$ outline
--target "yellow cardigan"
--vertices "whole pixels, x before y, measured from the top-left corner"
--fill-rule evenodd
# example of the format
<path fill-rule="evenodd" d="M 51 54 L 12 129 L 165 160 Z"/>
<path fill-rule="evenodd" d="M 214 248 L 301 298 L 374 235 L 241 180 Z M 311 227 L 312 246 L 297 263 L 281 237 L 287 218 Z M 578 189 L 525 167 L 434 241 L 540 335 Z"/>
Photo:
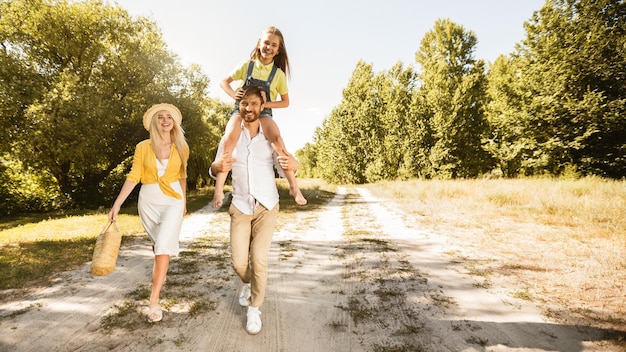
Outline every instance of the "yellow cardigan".
<path fill-rule="evenodd" d="M 178 181 L 187 177 L 186 172 L 176 146 L 172 144 L 168 163 L 164 174 L 160 179 L 158 176 L 156 161 L 156 156 L 152 148 L 150 140 L 148 139 L 137 144 L 136 147 L 131 170 L 127 175 L 127 179 L 136 183 L 149 184 L 159 183 L 160 187 L 164 194 L 182 200 L 182 196 L 172 189 L 170 183 Z M 185 159 L 188 160 L 189 154 L 189 149 L 183 152 Z"/>

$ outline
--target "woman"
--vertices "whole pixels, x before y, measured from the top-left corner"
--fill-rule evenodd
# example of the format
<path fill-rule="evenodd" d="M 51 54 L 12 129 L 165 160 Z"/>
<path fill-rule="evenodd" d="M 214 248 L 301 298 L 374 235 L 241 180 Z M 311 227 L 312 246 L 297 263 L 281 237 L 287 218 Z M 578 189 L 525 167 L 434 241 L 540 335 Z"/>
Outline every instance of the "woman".
<path fill-rule="evenodd" d="M 142 225 L 151 239 L 155 256 L 148 316 L 149 322 L 159 322 L 163 315 L 159 299 L 160 291 L 165 280 L 171 255 L 179 255 L 179 238 L 183 217 L 186 212 L 186 170 L 189 153 L 189 148 L 184 136 L 184 132 L 181 126 L 182 116 L 178 108 L 170 104 L 157 104 L 148 109 L 143 118 L 144 127 L 150 132 L 150 138 L 137 144 L 131 169 L 123 186 L 108 215 L 110 221 L 115 221 L 122 205 L 137 184 L 142 183 L 138 200 L 138 210 Z"/>

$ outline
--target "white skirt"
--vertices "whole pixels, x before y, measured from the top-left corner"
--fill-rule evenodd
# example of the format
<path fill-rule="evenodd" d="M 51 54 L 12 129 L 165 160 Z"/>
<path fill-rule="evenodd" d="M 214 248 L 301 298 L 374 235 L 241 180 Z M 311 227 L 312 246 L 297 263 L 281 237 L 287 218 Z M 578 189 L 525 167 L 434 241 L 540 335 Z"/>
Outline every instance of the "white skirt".
<path fill-rule="evenodd" d="M 178 255 L 180 250 L 179 247 L 179 240 L 184 212 L 184 200 L 168 196 L 163 193 L 158 184 L 142 184 L 139 194 L 138 201 L 138 212 L 143 226 L 152 241 L 154 245 L 154 254 L 157 255 L 165 254 L 170 255 Z M 172 182 L 171 185 L 176 192 L 182 195 L 182 189 L 179 182 Z"/>

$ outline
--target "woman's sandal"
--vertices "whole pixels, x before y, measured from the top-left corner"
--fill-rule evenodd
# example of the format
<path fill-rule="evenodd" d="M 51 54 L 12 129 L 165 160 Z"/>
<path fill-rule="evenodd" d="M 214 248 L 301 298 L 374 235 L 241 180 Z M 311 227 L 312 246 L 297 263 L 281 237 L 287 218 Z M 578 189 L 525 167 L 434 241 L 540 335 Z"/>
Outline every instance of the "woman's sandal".
<path fill-rule="evenodd" d="M 163 315 L 162 309 L 160 305 L 156 305 L 149 308 L 148 317 L 148 321 L 151 323 L 162 321 Z"/>

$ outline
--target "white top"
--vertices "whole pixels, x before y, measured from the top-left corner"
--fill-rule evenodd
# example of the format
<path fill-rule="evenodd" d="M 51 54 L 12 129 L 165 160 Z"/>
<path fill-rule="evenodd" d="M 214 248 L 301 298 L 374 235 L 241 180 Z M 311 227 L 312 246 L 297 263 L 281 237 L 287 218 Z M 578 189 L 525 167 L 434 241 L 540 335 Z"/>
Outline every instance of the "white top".
<path fill-rule="evenodd" d="M 259 123 L 259 133 L 251 139 L 248 129 L 241 123 L 242 132 L 232 154 L 235 160 L 232 166 L 232 204 L 244 214 L 252 215 L 256 206 L 256 201 L 268 209 L 272 209 L 279 201 L 276 185 L 274 167 L 278 172 L 279 176 L 284 177 L 283 171 L 279 164 L 273 149 L 263 133 L 261 125 Z M 224 138 L 219 145 L 216 158 L 223 153 Z"/>
<path fill-rule="evenodd" d="M 162 177 L 164 175 L 168 162 L 169 159 L 164 159 L 160 161 L 157 157 L 157 168 L 158 178 Z"/>

